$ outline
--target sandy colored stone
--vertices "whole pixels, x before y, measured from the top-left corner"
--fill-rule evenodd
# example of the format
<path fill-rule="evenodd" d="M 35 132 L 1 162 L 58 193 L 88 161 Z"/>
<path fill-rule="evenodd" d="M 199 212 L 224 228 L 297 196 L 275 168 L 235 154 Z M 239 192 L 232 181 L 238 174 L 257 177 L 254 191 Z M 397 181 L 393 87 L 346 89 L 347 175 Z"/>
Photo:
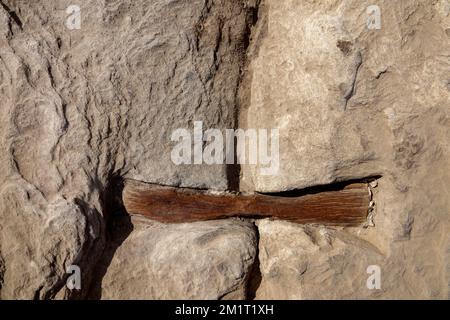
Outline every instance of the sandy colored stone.
<path fill-rule="evenodd" d="M 247 294 L 247 280 L 255 259 L 257 242 L 254 224 L 233 219 L 218 222 L 203 222 L 186 224 L 168 225 L 156 223 L 135 225 L 135 228 L 118 249 L 113 258 L 106 274 L 102 282 L 102 299 L 237 299 L 245 299 Z"/>
<path fill-rule="evenodd" d="M 260 253 L 263 280 L 256 296 L 263 298 L 434 298 L 448 298 L 447 254 L 450 206 L 448 181 L 450 177 L 450 97 L 449 93 L 450 45 L 446 31 L 450 17 L 444 1 L 382 1 L 377 3 L 381 10 L 381 30 L 367 30 L 366 25 L 366 8 L 374 3 L 367 1 L 291 1 L 283 2 L 266 0 L 264 16 L 259 19 L 252 50 L 247 84 L 250 92 L 246 110 L 241 117 L 248 128 L 280 128 L 280 170 L 278 175 L 264 176 L 254 167 L 243 167 L 243 187 L 260 191 L 281 191 L 331 183 L 335 181 L 379 177 L 378 187 L 374 191 L 375 204 L 374 227 L 341 230 L 324 249 L 305 235 L 305 227 L 285 226 L 270 222 L 260 223 Z M 383 274 L 383 286 L 380 292 L 366 291 L 364 284 L 366 266 L 374 260 L 374 251 L 363 249 L 367 243 L 382 254 L 377 259 Z M 298 270 L 299 264 L 313 264 L 304 276 Z M 280 274 L 272 278 L 272 262 Z M 342 240 L 342 236 L 356 240 L 350 244 Z M 354 91 L 347 96 L 349 86 L 354 81 Z M 299 241 L 302 249 L 291 248 Z M 316 279 L 324 279 L 324 284 L 319 286 Z"/>
<path fill-rule="evenodd" d="M 65 24 L 69 15 L 66 10 L 73 2 L 68 0 L 30 1 L 3 0 L 0 7 L 0 98 L 2 105 L 0 121 L 0 249 L 2 260 L 0 293 L 2 298 L 41 298 L 87 296 L 92 278 L 98 278 L 94 271 L 108 241 L 107 234 L 109 219 L 118 208 L 110 204 L 118 178 L 132 178 L 155 183 L 217 189 L 226 189 L 231 181 L 225 166 L 175 166 L 169 158 L 174 143 L 169 139 L 175 128 L 191 128 L 193 120 L 203 121 L 204 127 L 227 128 L 235 126 L 237 107 L 237 89 L 243 64 L 253 9 L 240 1 L 117 1 L 80 1 L 81 29 L 69 30 Z M 66 268 L 73 264 L 80 265 L 82 274 L 82 289 L 80 294 L 66 290 Z"/>
<path fill-rule="evenodd" d="M 450 162 L 450 8 L 447 0 L 376 1 L 381 10 L 381 30 L 366 29 L 368 0 L 296 1 L 263 0 L 255 17 L 258 1 L 224 0 L 81 1 L 81 30 L 69 30 L 65 25 L 70 0 L 0 0 L 0 210 L 0 299 L 136 298 L 141 299 L 195 298 L 206 299 L 255 297 L 259 299 L 425 298 L 442 299 L 449 298 Z M 259 241 L 252 224 L 238 220 L 165 226 L 151 223 L 123 223 L 126 232 L 118 234 L 115 225 L 121 223 L 120 180 L 126 178 L 167 185 L 222 190 L 235 184 L 236 177 L 226 165 L 175 166 L 169 158 L 174 143 L 169 140 L 174 128 L 192 128 L 193 121 L 203 121 L 204 129 L 242 127 L 280 130 L 280 172 L 274 176 L 262 176 L 258 167 L 242 166 L 241 189 L 249 191 L 276 192 L 376 176 L 374 226 L 367 228 L 337 229 L 269 221 L 258 222 Z M 81 293 L 66 289 L 67 266 L 79 265 L 83 276 Z M 368 265 L 380 265 L 382 290 L 369 291 L 365 285 Z"/>
<path fill-rule="evenodd" d="M 369 290 L 365 284 L 369 276 L 366 272 L 368 266 L 375 265 L 382 267 L 383 255 L 378 249 L 368 242 L 362 240 L 343 231 L 317 226 L 299 226 L 288 222 L 263 220 L 257 224 L 260 236 L 259 251 L 260 270 L 262 279 L 256 294 L 256 299 L 346 299 L 380 297 L 384 291 L 380 292 Z M 382 285 L 384 286 L 386 280 L 382 272 Z"/>

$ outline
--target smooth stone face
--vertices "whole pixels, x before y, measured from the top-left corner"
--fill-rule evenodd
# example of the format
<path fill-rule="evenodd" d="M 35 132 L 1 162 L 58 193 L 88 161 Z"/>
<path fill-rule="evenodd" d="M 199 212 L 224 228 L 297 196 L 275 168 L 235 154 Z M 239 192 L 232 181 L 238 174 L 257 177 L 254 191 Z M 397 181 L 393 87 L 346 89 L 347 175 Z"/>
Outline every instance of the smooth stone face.
<path fill-rule="evenodd" d="M 238 220 L 230 220 L 203 222 L 184 224 L 167 224 L 152 223 L 146 224 L 142 221 L 116 251 L 102 282 L 102 299 L 240 299 L 246 299 L 246 293 L 247 279 L 252 268 L 256 254 L 257 238 L 253 224 Z"/>

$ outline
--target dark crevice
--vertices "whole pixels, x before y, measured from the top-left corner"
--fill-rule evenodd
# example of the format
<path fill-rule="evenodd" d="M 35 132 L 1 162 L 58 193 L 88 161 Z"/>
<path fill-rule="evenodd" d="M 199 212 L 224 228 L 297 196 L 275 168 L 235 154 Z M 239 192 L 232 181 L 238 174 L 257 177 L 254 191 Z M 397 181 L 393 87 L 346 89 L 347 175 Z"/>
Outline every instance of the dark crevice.
<path fill-rule="evenodd" d="M 131 217 L 127 214 L 122 202 L 122 192 L 124 184 L 123 179 L 119 176 L 113 176 L 109 181 L 108 185 L 102 196 L 102 202 L 105 224 L 105 247 L 103 253 L 93 271 L 93 278 L 87 294 L 87 299 L 100 299 L 102 295 L 102 282 L 105 275 L 117 250 L 133 230 L 133 225 L 131 221 Z"/>
<path fill-rule="evenodd" d="M 334 191 L 338 191 L 343 190 L 346 186 L 357 183 L 368 183 L 381 178 L 382 176 L 378 175 L 359 179 L 355 179 L 338 182 L 333 183 L 324 185 L 320 185 L 301 189 L 295 189 L 286 191 L 278 192 L 260 192 L 260 194 L 282 197 L 299 197 L 307 195 L 320 193 Z"/>
<path fill-rule="evenodd" d="M 41 298 L 41 292 L 43 288 L 42 284 L 41 286 L 39 286 L 35 292 L 33 298 L 33 300 L 40 300 Z"/>
<path fill-rule="evenodd" d="M 4 261 L 0 250 L 0 301 L 1 299 L 1 293 L 4 282 L 4 281 L 5 266 Z"/>
<path fill-rule="evenodd" d="M 236 165 L 229 164 L 231 165 L 226 165 L 226 175 L 228 183 L 228 187 L 227 188 L 229 191 L 236 192 L 238 191 L 240 187 L 240 165 L 236 164 Z"/>
<path fill-rule="evenodd" d="M 246 300 L 254 300 L 256 297 L 256 293 L 260 285 L 262 280 L 262 276 L 260 268 L 259 252 L 259 248 L 260 236 L 258 227 L 255 222 L 254 224 L 256 240 L 256 248 L 255 259 L 247 279 L 247 285 Z"/>
<path fill-rule="evenodd" d="M 361 68 L 363 62 L 362 58 L 362 55 L 359 51 L 358 53 L 358 60 L 356 65 L 355 72 L 351 86 L 350 90 L 349 91 L 344 97 L 345 101 L 344 110 L 346 110 L 349 102 L 350 100 L 354 95 L 356 91 L 356 84 L 360 68 Z"/>
<path fill-rule="evenodd" d="M 190 191 L 207 192 L 213 190 L 210 188 L 205 187 L 187 186 L 181 186 L 178 184 L 170 184 L 156 183 L 139 180 L 126 178 L 125 180 L 129 182 L 133 181 L 142 184 L 146 184 L 150 186 L 164 188 L 175 188 L 181 190 L 179 191 L 185 190 Z M 226 193 L 235 194 L 240 192 L 224 191 L 222 192 Z"/>
<path fill-rule="evenodd" d="M 248 52 L 251 45 L 253 28 L 255 27 L 258 22 L 260 5 L 261 5 L 261 0 L 257 0 L 254 7 L 246 8 L 246 28 L 242 38 L 240 46 L 242 46 L 241 52 L 243 59 L 240 67 L 241 71 L 240 78 L 236 87 L 235 96 L 237 104 L 233 117 L 233 124 L 235 129 L 239 128 L 240 111 L 242 111 L 242 102 L 239 98 L 239 93 L 245 78 L 244 74 L 246 67 L 249 63 L 248 58 Z M 237 154 L 236 156 L 237 145 L 236 138 L 233 145 L 233 149 L 235 150 L 233 162 L 235 164 L 226 164 L 226 175 L 228 183 L 228 190 L 236 192 L 240 190 L 240 178 L 241 166 L 237 162 Z"/>
<path fill-rule="evenodd" d="M 18 25 L 21 30 L 23 30 L 23 24 L 21 20 L 18 16 L 15 11 L 11 9 L 2 1 L 0 1 L 1 6 L 4 8 L 4 9 L 9 15 L 14 22 Z"/>
<path fill-rule="evenodd" d="M 387 67 L 386 69 L 383 70 L 378 72 L 378 73 L 375 78 L 378 79 L 380 79 L 382 76 L 383 75 L 387 73 L 388 71 Z"/>
<path fill-rule="evenodd" d="M 243 46 L 245 51 L 247 51 L 250 46 L 251 41 L 252 29 L 257 23 L 258 21 L 259 12 L 259 8 L 261 1 L 257 1 L 255 7 L 247 8 L 246 25 L 246 29 L 243 40 Z"/>

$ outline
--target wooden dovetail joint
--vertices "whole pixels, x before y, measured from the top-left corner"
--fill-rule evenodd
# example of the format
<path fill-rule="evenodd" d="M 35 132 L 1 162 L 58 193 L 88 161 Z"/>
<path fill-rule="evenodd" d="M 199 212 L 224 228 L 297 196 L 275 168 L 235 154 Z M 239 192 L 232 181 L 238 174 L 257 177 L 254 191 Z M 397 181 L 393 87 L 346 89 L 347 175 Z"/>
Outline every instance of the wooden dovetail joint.
<path fill-rule="evenodd" d="M 322 192 L 296 197 L 288 197 L 258 194 L 245 195 L 225 193 L 221 194 L 212 194 L 207 191 L 183 188 L 167 187 L 130 180 L 125 182 L 122 198 L 124 205 L 129 214 L 138 214 L 163 223 L 178 223 L 220 219 L 232 217 L 263 218 L 269 218 L 285 220 L 302 224 L 311 223 L 342 226 L 354 226 L 361 225 L 366 222 L 371 199 L 367 189 L 367 183 L 357 183 L 348 185 L 339 190 Z"/>

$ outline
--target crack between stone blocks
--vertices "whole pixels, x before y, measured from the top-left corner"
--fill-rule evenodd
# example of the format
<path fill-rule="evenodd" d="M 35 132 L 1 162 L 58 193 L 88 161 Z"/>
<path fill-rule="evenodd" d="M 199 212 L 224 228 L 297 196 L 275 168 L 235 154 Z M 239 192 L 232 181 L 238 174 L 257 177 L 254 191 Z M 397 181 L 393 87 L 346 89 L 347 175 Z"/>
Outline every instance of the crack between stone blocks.
<path fill-rule="evenodd" d="M 244 35 L 243 41 L 245 52 L 240 68 L 240 73 L 234 96 L 235 96 L 236 106 L 233 118 L 233 124 L 235 129 L 239 128 L 243 113 L 247 109 L 250 98 L 250 94 L 248 87 L 251 82 L 251 80 L 248 68 L 252 59 L 251 53 L 254 42 L 253 36 L 255 31 L 258 31 L 258 24 L 265 19 L 261 19 L 262 11 L 264 0 L 255 0 L 255 3 L 244 2 L 243 9 L 250 8 L 246 18 L 246 31 Z M 240 190 L 241 170 L 240 164 L 226 165 L 226 172 L 228 184 L 228 190 L 237 192 Z M 237 153 L 235 152 L 234 158 L 234 163 L 237 163 Z M 233 150 L 237 150 L 236 141 Z"/>
<path fill-rule="evenodd" d="M 255 221 L 253 221 L 253 225 L 255 233 L 256 241 L 256 249 L 254 261 L 246 280 L 247 287 L 246 288 L 246 300 L 255 300 L 257 291 L 259 288 L 261 283 L 262 277 L 260 266 L 259 252 L 260 242 L 260 234 L 259 229 Z"/>

